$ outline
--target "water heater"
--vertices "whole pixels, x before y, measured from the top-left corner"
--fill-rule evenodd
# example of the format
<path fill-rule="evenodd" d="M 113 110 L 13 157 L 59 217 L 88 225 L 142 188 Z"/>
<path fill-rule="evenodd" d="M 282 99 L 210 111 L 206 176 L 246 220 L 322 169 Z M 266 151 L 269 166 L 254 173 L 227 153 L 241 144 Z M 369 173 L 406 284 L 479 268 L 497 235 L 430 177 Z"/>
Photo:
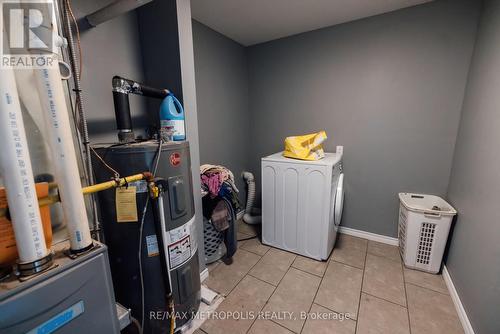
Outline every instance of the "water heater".
<path fill-rule="evenodd" d="M 168 269 L 175 306 L 177 329 L 187 323 L 198 309 L 200 301 L 200 282 L 196 232 L 189 146 L 188 142 L 170 142 L 162 144 L 160 152 L 158 140 L 131 142 L 107 145 L 97 145 L 93 148 L 105 162 L 123 176 L 154 170 L 157 160 L 158 166 L 155 176 L 164 180 L 167 188 L 163 196 L 163 213 L 165 218 L 164 245 L 163 249 L 168 260 Z M 109 249 L 109 257 L 116 300 L 132 310 L 132 315 L 143 324 L 144 333 L 167 333 L 170 327 L 169 319 L 166 315 L 168 308 L 162 276 L 161 250 L 156 233 L 154 210 L 150 199 L 141 230 L 142 213 L 149 195 L 146 181 L 138 181 L 121 188 L 104 191 L 98 194 L 98 203 L 105 242 Z M 97 182 L 109 181 L 113 176 L 101 161 L 94 159 L 94 170 Z M 142 268 L 140 271 L 139 250 Z"/>

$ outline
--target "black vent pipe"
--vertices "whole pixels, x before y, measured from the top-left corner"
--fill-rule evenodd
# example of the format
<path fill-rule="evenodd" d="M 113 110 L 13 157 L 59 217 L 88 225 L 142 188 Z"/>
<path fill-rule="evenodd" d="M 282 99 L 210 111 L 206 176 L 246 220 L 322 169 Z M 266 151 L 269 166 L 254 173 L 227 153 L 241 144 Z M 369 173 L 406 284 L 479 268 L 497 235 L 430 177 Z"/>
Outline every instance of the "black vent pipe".
<path fill-rule="evenodd" d="M 165 98 L 170 92 L 166 89 L 159 89 L 147 86 L 132 80 L 120 77 L 121 76 L 114 76 L 112 81 L 113 91 L 113 96 L 116 121 L 118 132 L 118 137 L 120 142 L 133 142 L 135 138 L 133 131 L 129 100 L 129 94 L 134 94 L 161 99 Z"/>

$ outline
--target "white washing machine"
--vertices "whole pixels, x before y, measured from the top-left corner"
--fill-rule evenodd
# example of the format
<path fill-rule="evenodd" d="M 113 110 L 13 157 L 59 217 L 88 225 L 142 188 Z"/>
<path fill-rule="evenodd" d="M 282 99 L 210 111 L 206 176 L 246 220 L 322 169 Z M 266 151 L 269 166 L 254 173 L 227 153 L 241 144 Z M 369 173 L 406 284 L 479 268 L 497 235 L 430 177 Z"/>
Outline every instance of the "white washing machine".
<path fill-rule="evenodd" d="M 319 260 L 327 260 L 334 246 L 342 215 L 344 194 L 343 184 L 344 176 L 342 168 L 342 159 L 343 147 L 338 145 L 336 153 L 326 153 L 325 158 L 317 161 L 307 161 L 287 158 L 283 157 L 281 152 L 262 158 L 262 240 L 265 244 Z"/>

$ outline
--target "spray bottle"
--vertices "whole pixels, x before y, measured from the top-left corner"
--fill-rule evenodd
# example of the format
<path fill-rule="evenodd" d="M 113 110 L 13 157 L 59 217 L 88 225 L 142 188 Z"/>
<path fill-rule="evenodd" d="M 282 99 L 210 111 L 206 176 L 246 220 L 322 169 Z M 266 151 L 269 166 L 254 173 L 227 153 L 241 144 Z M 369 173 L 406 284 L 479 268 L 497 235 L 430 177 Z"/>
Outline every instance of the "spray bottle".
<path fill-rule="evenodd" d="M 167 140 L 181 141 L 186 139 L 185 130 L 185 117 L 183 108 L 181 104 L 177 98 L 171 93 L 169 93 L 162 102 L 160 106 L 160 125 L 161 129 L 160 131 L 162 139 Z"/>

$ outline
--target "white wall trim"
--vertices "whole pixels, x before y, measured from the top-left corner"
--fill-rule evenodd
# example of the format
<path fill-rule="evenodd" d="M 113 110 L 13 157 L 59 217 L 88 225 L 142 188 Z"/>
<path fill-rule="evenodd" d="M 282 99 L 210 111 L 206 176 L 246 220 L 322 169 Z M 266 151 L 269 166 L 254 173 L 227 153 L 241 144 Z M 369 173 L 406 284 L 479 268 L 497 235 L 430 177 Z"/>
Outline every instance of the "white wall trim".
<path fill-rule="evenodd" d="M 205 268 L 200 274 L 200 281 L 202 282 L 208 278 L 209 276 L 209 272 L 208 268 Z"/>
<path fill-rule="evenodd" d="M 461 323 L 464 330 L 465 334 L 475 334 L 474 330 L 469 319 L 456 289 L 449 273 L 446 266 L 444 264 L 442 272 L 442 275 L 448 289 L 456 310 Z"/>
<path fill-rule="evenodd" d="M 340 233 L 349 235 L 366 239 L 378 242 L 395 246 L 399 246 L 399 240 L 396 238 L 386 236 L 354 229 L 347 227 L 340 226 L 339 229 Z"/>

